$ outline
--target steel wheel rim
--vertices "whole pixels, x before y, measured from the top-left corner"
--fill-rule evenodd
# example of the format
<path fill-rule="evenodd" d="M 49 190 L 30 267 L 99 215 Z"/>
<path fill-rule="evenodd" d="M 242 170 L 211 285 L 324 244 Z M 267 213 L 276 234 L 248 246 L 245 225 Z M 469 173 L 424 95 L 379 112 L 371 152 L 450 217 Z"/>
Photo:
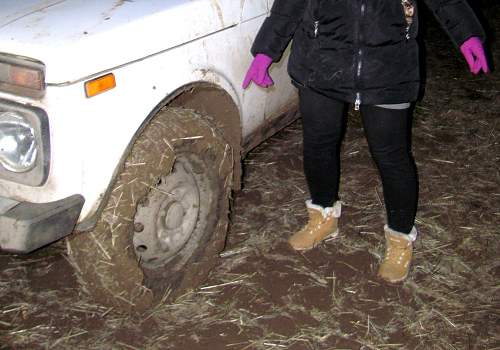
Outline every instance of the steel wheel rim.
<path fill-rule="evenodd" d="M 142 203 L 138 204 L 136 213 L 134 217 L 134 228 L 133 243 L 135 252 L 143 266 L 153 268 L 163 265 L 175 258 L 190 239 L 196 227 L 200 209 L 200 191 L 193 171 L 187 159 L 180 157 L 175 162 L 171 173 L 161 178 L 159 184 L 149 192 L 148 196 Z"/>

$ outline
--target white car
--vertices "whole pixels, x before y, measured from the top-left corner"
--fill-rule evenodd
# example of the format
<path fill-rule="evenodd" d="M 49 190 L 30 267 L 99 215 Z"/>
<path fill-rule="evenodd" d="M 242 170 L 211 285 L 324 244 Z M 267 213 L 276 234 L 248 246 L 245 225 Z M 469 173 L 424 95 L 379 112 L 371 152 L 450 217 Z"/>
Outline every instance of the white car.
<path fill-rule="evenodd" d="M 2 250 L 27 253 L 68 236 L 68 255 L 84 288 L 104 303 L 139 307 L 149 305 L 155 290 L 162 293 L 167 287 L 173 296 L 205 278 L 224 244 L 227 229 L 230 191 L 240 186 L 241 157 L 250 149 L 296 118 L 296 93 L 286 72 L 287 56 L 270 70 L 276 85 L 268 90 L 252 85 L 245 91 L 240 86 L 251 60 L 250 47 L 274 0 L 2 0 L 0 8 L 0 246 Z"/>

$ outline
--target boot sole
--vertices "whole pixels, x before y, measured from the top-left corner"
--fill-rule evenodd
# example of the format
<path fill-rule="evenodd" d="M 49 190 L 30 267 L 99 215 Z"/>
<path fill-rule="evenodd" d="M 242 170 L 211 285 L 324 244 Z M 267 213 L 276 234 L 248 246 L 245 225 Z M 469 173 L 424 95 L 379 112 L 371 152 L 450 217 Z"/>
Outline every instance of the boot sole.
<path fill-rule="evenodd" d="M 339 233 L 339 229 L 337 227 L 337 230 L 329 234 L 319 241 L 315 242 L 315 244 L 314 245 L 310 247 L 298 248 L 294 247 L 290 244 L 291 247 L 296 251 L 300 251 L 302 252 L 311 250 L 315 248 L 321 243 L 328 239 L 333 239 L 338 237 Z"/>
<path fill-rule="evenodd" d="M 409 274 L 408 272 L 404 277 L 397 279 L 389 279 L 380 275 L 381 274 L 377 274 L 379 278 L 380 278 L 385 281 L 390 283 L 395 284 L 403 281 L 406 280 Z"/>

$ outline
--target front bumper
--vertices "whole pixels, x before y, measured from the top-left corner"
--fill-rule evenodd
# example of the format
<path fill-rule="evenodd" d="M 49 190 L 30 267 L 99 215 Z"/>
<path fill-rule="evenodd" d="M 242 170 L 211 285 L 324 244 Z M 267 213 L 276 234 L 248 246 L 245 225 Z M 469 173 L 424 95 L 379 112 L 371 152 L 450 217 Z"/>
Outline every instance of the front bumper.
<path fill-rule="evenodd" d="M 51 203 L 42 203 L 16 202 L 9 199 L 0 197 L 0 249 L 3 250 L 18 253 L 28 253 L 66 236 L 70 234 L 73 230 L 80 214 L 85 199 L 80 195 L 74 195 Z"/>

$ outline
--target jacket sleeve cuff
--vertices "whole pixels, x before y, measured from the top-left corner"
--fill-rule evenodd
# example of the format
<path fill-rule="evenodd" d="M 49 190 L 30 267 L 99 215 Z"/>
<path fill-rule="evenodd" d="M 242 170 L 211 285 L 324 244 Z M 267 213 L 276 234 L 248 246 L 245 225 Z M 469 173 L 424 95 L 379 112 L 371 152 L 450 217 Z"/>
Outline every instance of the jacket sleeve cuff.
<path fill-rule="evenodd" d="M 468 39 L 473 36 L 480 38 L 483 43 L 485 40 L 486 36 L 482 27 L 474 12 L 465 1 L 445 1 L 427 0 L 426 2 L 433 12 L 435 16 L 457 47 L 459 47 Z"/>
<path fill-rule="evenodd" d="M 273 62 L 277 62 L 281 59 L 282 55 L 292 38 L 297 26 L 296 22 L 291 22 L 284 19 L 278 18 L 272 16 L 267 18 L 266 18 L 256 37 L 251 49 L 251 52 L 254 56 L 259 53 L 265 54 L 272 58 Z"/>

